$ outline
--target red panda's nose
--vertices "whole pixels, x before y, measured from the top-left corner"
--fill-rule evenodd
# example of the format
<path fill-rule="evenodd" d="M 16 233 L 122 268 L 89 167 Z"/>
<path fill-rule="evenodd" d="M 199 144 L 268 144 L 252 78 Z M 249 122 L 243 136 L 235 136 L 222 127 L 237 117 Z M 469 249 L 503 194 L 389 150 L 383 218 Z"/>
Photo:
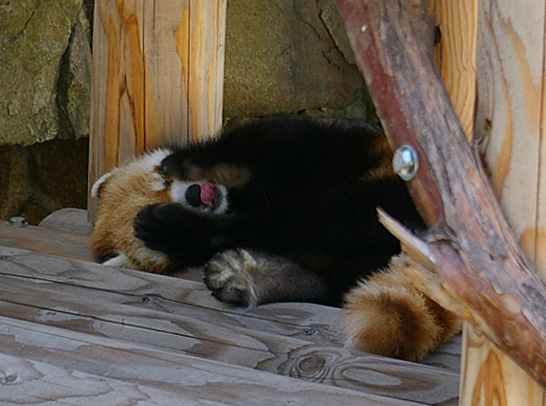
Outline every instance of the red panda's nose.
<path fill-rule="evenodd" d="M 201 186 L 198 184 L 193 184 L 186 190 L 185 195 L 186 200 L 188 204 L 194 207 L 199 207 L 201 204 Z"/>

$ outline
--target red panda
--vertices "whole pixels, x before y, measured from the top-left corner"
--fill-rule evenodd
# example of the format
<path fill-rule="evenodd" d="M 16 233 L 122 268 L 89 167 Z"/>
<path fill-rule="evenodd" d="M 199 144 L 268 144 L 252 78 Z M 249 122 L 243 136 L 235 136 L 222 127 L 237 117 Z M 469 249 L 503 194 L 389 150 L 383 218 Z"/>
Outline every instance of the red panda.
<path fill-rule="evenodd" d="M 389 265 L 389 258 L 399 252 L 398 242 L 377 222 L 376 207 L 382 207 L 417 230 L 423 226 L 404 184 L 386 164 L 393 157 L 384 136 L 364 124 L 281 117 L 257 121 L 227 132 L 210 142 L 154 151 L 105 175 L 94 184 L 93 195 L 98 198 L 97 220 L 92 238 L 92 248 L 98 261 L 109 265 L 130 267 L 150 272 L 167 273 L 174 267 L 203 266 L 205 283 L 218 300 L 242 306 L 254 306 L 269 302 L 304 301 L 343 306 L 347 347 L 383 355 L 411 360 L 420 360 L 460 332 L 460 320 L 414 288 L 400 269 Z"/>

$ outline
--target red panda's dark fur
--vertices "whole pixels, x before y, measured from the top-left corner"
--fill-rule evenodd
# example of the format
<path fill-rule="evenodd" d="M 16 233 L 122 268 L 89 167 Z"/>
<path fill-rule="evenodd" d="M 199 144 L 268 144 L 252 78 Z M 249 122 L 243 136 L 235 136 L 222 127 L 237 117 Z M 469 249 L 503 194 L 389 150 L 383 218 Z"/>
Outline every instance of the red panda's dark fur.
<path fill-rule="evenodd" d="M 154 153 L 155 160 L 147 156 L 114 171 L 97 182 L 94 189 L 99 199 L 97 220 L 91 246 L 98 259 L 109 259 L 106 264 L 127 266 L 151 272 L 165 273 L 174 266 L 204 266 L 206 283 L 218 299 L 240 305 L 250 306 L 273 301 L 291 301 L 304 300 L 343 306 L 348 347 L 409 360 L 420 360 L 460 331 L 460 320 L 414 288 L 400 270 L 389 266 L 389 259 L 399 251 L 398 242 L 377 222 L 376 207 L 380 206 L 410 226 L 419 229 L 423 226 L 404 184 L 392 171 L 390 162 L 392 154 L 384 136 L 363 124 L 282 117 L 257 121 L 224 133 L 212 141 Z M 216 213 L 188 206 L 182 193 L 171 190 L 176 182 L 217 185 L 224 207 Z"/>

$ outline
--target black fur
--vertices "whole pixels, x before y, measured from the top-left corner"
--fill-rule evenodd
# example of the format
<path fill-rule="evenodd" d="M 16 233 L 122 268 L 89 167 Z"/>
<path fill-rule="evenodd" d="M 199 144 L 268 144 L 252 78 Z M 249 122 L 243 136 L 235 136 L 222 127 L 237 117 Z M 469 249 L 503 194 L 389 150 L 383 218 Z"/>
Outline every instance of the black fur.
<path fill-rule="evenodd" d="M 306 279 L 290 278 L 290 273 L 306 273 L 313 276 L 310 281 L 321 293 L 316 297 L 291 294 L 297 286 L 286 286 L 286 292 L 260 297 L 257 302 L 284 300 L 306 300 L 339 305 L 343 296 L 359 279 L 386 265 L 390 257 L 399 252 L 399 243 L 377 221 L 376 207 L 381 207 L 411 227 L 422 227 L 422 222 L 415 209 L 403 181 L 392 175 L 378 177 L 369 175 L 391 158 L 385 152 L 383 135 L 361 122 L 354 122 L 278 117 L 272 119 L 260 120 L 226 132 L 214 141 L 178 149 L 162 162 L 161 168 L 166 178 L 191 182 L 200 180 L 215 183 L 215 179 L 192 179 L 196 173 L 215 173 L 221 170 L 246 173 L 245 184 L 228 187 L 229 210 L 222 214 L 201 213 L 177 203 L 150 206 L 139 213 L 135 226 L 136 235 L 150 248 L 166 252 L 184 266 L 204 265 L 218 253 L 229 249 L 242 248 L 286 259 L 292 264 L 279 284 L 306 283 Z"/>

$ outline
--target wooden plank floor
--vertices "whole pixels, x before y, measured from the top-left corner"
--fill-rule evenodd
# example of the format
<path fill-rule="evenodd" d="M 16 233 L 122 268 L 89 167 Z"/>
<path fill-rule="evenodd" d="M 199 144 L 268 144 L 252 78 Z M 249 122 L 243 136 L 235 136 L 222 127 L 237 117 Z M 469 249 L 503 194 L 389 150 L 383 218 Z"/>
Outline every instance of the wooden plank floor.
<path fill-rule="evenodd" d="M 49 216 L 39 227 L 13 228 L 0 221 L 0 404 L 116 405 L 120 404 L 171 405 L 456 405 L 458 393 L 460 341 L 456 339 L 420 365 L 344 349 L 339 328 L 340 309 L 302 303 L 271 304 L 251 309 L 240 309 L 216 301 L 202 284 L 199 269 L 172 277 L 103 266 L 92 262 L 89 247 L 89 231 L 85 211 L 66 209 Z"/>

